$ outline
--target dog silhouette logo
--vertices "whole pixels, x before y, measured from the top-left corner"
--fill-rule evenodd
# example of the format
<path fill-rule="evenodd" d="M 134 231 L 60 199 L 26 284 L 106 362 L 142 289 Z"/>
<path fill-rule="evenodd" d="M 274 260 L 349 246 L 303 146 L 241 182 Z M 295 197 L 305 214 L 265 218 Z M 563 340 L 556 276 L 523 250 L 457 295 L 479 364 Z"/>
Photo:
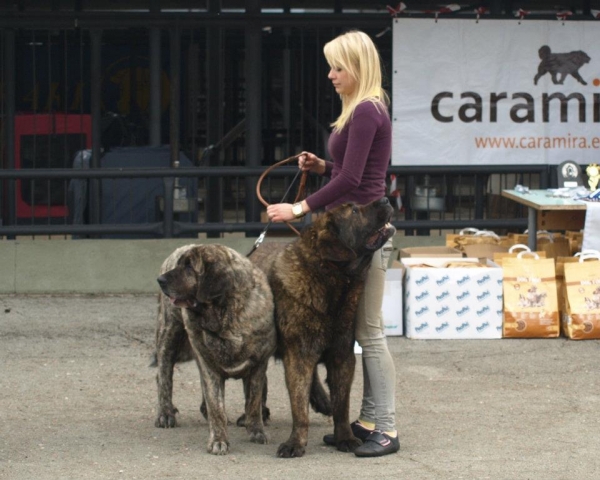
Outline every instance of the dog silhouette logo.
<path fill-rule="evenodd" d="M 591 58 L 584 52 L 580 50 L 566 53 L 552 53 L 549 46 L 545 45 L 538 50 L 539 56 L 541 60 L 538 69 L 537 73 L 534 78 L 534 85 L 537 85 L 538 80 L 547 73 L 550 73 L 552 82 L 556 85 L 562 85 L 566 77 L 570 75 L 583 85 L 587 85 L 587 82 L 583 79 L 579 73 L 579 69 L 585 64 L 590 62 Z"/>

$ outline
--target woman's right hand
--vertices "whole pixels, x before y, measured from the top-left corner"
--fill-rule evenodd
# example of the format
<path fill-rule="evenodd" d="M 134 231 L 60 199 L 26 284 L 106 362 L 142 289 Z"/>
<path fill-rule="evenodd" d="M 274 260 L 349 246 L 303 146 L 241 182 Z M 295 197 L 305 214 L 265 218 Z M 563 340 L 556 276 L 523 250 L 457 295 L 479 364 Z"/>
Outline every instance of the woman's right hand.
<path fill-rule="evenodd" d="M 322 174 L 325 172 L 325 161 L 319 158 L 314 154 L 309 152 L 303 151 L 298 158 L 298 164 L 300 169 L 304 171 L 310 171 L 315 173 Z"/>

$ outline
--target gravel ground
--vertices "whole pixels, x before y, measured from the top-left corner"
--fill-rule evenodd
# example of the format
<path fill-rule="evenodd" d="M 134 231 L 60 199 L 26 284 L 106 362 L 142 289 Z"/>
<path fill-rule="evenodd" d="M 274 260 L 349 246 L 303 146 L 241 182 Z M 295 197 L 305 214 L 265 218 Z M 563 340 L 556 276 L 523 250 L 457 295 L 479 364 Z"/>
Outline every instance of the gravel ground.
<path fill-rule="evenodd" d="M 598 341 L 542 340 L 415 341 L 400 337 L 388 338 L 397 372 L 397 418 L 402 450 L 398 454 L 375 459 L 361 459 L 325 446 L 320 438 L 332 430 L 331 420 L 312 413 L 307 454 L 300 459 L 279 459 L 274 455 L 278 444 L 287 439 L 291 428 L 291 417 L 281 364 L 272 362 L 269 369 L 270 445 L 251 444 L 244 429 L 230 426 L 231 452 L 226 456 L 211 456 L 205 451 L 209 428 L 198 412 L 201 390 L 197 369 L 191 362 L 176 369 L 174 400 L 179 409 L 179 429 L 164 430 L 153 427 L 156 399 L 155 370 L 149 367 L 156 312 L 156 296 L 0 296 L 0 358 L 4 368 L 0 377 L 0 479 L 164 479 L 219 478 L 276 479 L 338 478 L 473 479 L 600 479 L 600 392 L 597 365 L 600 349 Z M 238 380 L 227 383 L 227 409 L 233 418 L 243 410 L 242 386 Z M 359 361 L 352 393 L 351 418 L 356 415 L 363 385 Z"/>

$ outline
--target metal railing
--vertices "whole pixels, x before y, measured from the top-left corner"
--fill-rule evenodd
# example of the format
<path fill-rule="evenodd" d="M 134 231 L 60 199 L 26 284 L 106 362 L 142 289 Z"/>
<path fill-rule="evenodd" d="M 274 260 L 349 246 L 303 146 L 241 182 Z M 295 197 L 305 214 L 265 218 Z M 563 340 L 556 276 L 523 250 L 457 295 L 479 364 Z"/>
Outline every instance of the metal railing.
<path fill-rule="evenodd" d="M 83 169 L 24 169 L 0 170 L 0 185 L 2 189 L 0 204 L 3 221 L 0 227 L 0 235 L 10 239 L 20 236 L 64 235 L 100 237 L 126 234 L 143 238 L 166 238 L 197 235 L 203 233 L 213 236 L 237 232 L 252 236 L 258 235 L 265 225 L 260 219 L 262 207 L 255 198 L 254 189 L 258 178 L 265 169 L 252 167 L 196 167 L 190 168 L 117 168 Z M 424 235 L 430 230 L 455 230 L 468 227 L 502 230 L 524 230 L 527 224 L 526 213 L 523 208 L 502 200 L 500 190 L 520 183 L 537 188 L 548 188 L 550 180 L 550 167 L 545 165 L 503 165 L 494 167 L 482 166 L 410 167 L 390 166 L 387 174 L 396 176 L 398 190 L 402 193 L 403 205 L 394 212 L 393 224 L 408 235 Z M 74 224 L 68 214 L 56 218 L 21 218 L 12 224 L 7 224 L 7 209 L 15 209 L 13 201 L 7 201 L 6 192 L 15 192 L 15 182 L 49 182 L 50 180 L 85 181 L 90 193 L 84 201 L 90 217 L 100 221 Z M 156 203 L 158 213 L 155 218 L 146 218 L 134 223 L 103 223 L 100 196 L 103 181 L 162 178 L 163 192 L 146 201 Z M 200 193 L 188 203 L 191 207 L 186 212 L 192 211 L 198 206 L 198 214 L 182 222 L 177 205 L 181 202 L 173 195 L 177 179 L 196 178 L 201 193 L 203 181 L 210 178 L 219 178 L 228 184 L 221 191 L 221 196 L 230 198 L 218 221 L 206 221 L 207 200 Z M 287 184 L 297 171 L 296 167 L 282 167 L 272 172 L 272 176 L 263 187 L 265 200 L 270 203 L 277 203 Z M 437 185 L 437 197 L 445 200 L 442 208 L 432 202 L 431 208 L 414 205 L 416 187 L 424 180 Z M 270 228 L 275 232 L 289 229 L 285 224 L 273 224 Z M 308 193 L 318 188 L 314 175 Z M 134 209 L 140 206 L 120 204 L 117 208 Z M 224 198 L 211 200 L 218 203 Z M 495 176 L 495 186 L 490 183 Z"/>

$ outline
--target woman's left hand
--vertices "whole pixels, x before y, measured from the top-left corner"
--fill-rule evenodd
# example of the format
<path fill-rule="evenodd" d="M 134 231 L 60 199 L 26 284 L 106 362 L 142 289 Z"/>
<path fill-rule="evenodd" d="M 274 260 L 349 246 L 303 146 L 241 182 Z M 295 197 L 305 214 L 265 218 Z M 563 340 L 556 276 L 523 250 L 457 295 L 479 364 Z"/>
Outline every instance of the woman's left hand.
<path fill-rule="evenodd" d="M 281 203 L 277 204 L 272 204 L 267 207 L 267 215 L 270 220 L 274 222 L 287 222 L 295 220 L 295 217 L 292 211 L 292 205 L 288 203 Z"/>

